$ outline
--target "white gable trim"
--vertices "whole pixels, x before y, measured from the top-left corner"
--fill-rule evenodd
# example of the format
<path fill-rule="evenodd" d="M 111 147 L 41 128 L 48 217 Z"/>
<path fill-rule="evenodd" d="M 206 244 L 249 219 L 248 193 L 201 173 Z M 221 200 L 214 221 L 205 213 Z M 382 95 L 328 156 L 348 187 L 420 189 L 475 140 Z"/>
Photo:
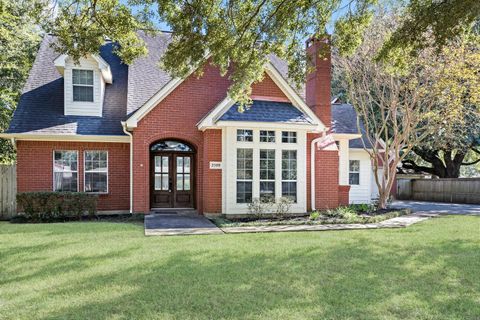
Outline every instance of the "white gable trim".
<path fill-rule="evenodd" d="M 294 106 L 308 116 L 314 121 L 313 125 L 289 124 L 281 124 L 284 125 L 292 125 L 307 128 L 312 128 L 318 131 L 323 131 L 327 129 L 321 121 L 316 115 L 306 104 L 303 100 L 287 82 L 270 62 L 265 65 L 265 70 L 268 75 L 287 97 Z M 218 125 L 228 125 L 228 122 L 224 121 L 217 123 L 218 119 L 236 102 L 229 96 L 224 99 L 202 119 L 197 125 L 198 129 L 203 131 L 204 130 L 215 127 Z M 258 123 L 266 124 L 266 122 L 260 122 Z"/>
<path fill-rule="evenodd" d="M 98 64 L 100 70 L 103 78 L 106 83 L 112 84 L 113 80 L 110 66 L 101 56 L 97 55 L 90 55 Z M 54 61 L 54 64 L 58 71 L 64 76 L 64 72 L 68 55 L 64 54 L 59 55 Z"/>

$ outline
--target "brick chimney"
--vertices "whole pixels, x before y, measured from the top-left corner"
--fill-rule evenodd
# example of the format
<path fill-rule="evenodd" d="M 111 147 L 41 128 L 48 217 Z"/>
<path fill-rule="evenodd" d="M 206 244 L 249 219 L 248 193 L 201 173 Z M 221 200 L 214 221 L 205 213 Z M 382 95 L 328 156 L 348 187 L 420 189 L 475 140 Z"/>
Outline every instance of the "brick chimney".
<path fill-rule="evenodd" d="M 309 64 L 315 68 L 314 71 L 307 75 L 306 84 L 306 102 L 307 104 L 327 127 L 331 127 L 331 57 L 329 43 L 328 39 L 321 40 L 314 38 L 310 38 L 306 43 L 306 49 L 309 60 Z"/>

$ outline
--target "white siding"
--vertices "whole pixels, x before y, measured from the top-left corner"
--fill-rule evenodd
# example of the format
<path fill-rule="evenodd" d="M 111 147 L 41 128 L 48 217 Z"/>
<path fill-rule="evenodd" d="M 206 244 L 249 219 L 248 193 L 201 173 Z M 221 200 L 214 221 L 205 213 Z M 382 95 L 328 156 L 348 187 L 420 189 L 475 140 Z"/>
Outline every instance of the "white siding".
<path fill-rule="evenodd" d="M 360 160 L 360 185 L 351 185 L 349 195 L 349 199 L 350 203 L 370 203 L 371 201 L 373 172 L 370 158 L 368 153 L 361 149 L 350 149 L 349 156 L 349 160 Z"/>
<path fill-rule="evenodd" d="M 65 115 L 94 116 L 102 117 L 102 108 L 105 84 L 97 62 L 94 58 L 88 57 L 90 58 L 80 58 L 79 65 L 75 65 L 71 58 L 67 58 L 65 63 L 64 78 L 64 100 L 65 98 L 64 108 Z M 72 69 L 94 70 L 94 102 L 83 102 L 73 101 Z"/>
<path fill-rule="evenodd" d="M 236 152 L 237 148 L 251 148 L 254 150 L 253 155 L 253 198 L 259 198 L 259 149 L 275 149 L 275 170 L 276 176 L 275 187 L 276 199 L 281 197 L 282 184 L 281 177 L 281 150 L 297 150 L 297 203 L 293 204 L 291 208 L 291 213 L 306 213 L 306 161 L 306 130 L 295 130 L 283 129 L 283 131 L 297 131 L 297 143 L 281 143 L 281 133 L 282 129 L 276 129 L 276 143 L 267 143 L 259 142 L 259 133 L 260 129 L 256 129 L 247 127 L 227 127 L 223 129 L 223 176 L 223 204 L 222 208 L 224 214 L 244 214 L 248 213 L 248 204 L 236 204 Z M 253 130 L 254 136 L 254 142 L 237 142 L 236 137 L 237 129 L 249 129 Z"/>

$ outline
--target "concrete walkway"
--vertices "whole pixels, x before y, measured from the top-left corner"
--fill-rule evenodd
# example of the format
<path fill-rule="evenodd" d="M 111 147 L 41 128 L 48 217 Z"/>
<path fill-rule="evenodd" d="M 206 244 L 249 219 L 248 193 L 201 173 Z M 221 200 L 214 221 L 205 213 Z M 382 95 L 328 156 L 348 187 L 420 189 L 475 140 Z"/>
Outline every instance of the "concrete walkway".
<path fill-rule="evenodd" d="M 433 202 L 411 201 L 393 201 L 390 206 L 396 208 L 402 208 L 411 209 L 415 213 L 420 213 L 424 214 L 431 213 L 439 214 L 460 215 L 480 215 L 480 204 L 459 204 L 445 203 Z"/>
<path fill-rule="evenodd" d="M 209 220 L 205 217 L 200 215 L 165 214 L 164 214 L 151 214 L 144 217 L 145 236 L 160 235 L 189 235 L 212 234 L 222 234 L 223 232 Z"/>
<path fill-rule="evenodd" d="M 219 228 L 204 216 L 196 215 L 166 214 L 151 214 L 145 217 L 145 236 L 162 235 L 189 235 L 212 234 L 235 233 L 250 233 L 273 232 L 315 231 L 344 230 L 395 228 L 403 228 L 435 216 L 437 214 L 425 214 L 417 213 L 390 219 L 379 223 L 363 224 L 336 224 L 314 225 L 287 225 L 265 226 L 229 227 Z"/>

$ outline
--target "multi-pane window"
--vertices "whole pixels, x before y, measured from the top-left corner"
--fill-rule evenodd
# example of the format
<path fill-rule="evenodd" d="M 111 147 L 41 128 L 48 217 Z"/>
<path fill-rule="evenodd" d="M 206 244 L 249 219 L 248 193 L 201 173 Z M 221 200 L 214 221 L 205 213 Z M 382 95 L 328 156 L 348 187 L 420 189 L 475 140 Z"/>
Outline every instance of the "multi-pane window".
<path fill-rule="evenodd" d="M 349 163 L 349 184 L 352 185 L 359 185 L 360 183 L 360 161 L 358 160 L 350 160 Z"/>
<path fill-rule="evenodd" d="M 293 202 L 297 201 L 297 150 L 282 150 L 282 197 L 290 198 Z"/>
<path fill-rule="evenodd" d="M 274 200 L 275 196 L 275 150 L 265 150 L 261 149 L 260 152 L 260 199 L 263 201 Z"/>
<path fill-rule="evenodd" d="M 237 141 L 242 142 L 252 142 L 253 140 L 253 130 L 243 129 L 238 129 L 237 132 Z"/>
<path fill-rule="evenodd" d="M 177 156 L 176 159 L 177 164 L 176 179 L 176 190 L 182 190 L 186 191 L 190 190 L 191 186 L 191 165 L 190 156 Z"/>
<path fill-rule="evenodd" d="M 252 200 L 252 191 L 253 169 L 253 149 L 249 149 L 239 148 L 237 151 L 237 177 L 236 186 L 237 188 L 236 193 L 237 203 L 250 203 Z"/>
<path fill-rule="evenodd" d="M 84 192 L 103 193 L 108 193 L 108 151 L 85 151 L 84 164 Z"/>
<path fill-rule="evenodd" d="M 293 131 L 282 131 L 282 143 L 296 143 L 297 141 L 297 133 Z"/>
<path fill-rule="evenodd" d="M 94 102 L 94 89 L 93 70 L 87 70 L 73 69 L 72 79 L 73 87 L 73 101 L 90 102 Z"/>
<path fill-rule="evenodd" d="M 54 174 L 53 191 L 65 191 L 74 192 L 78 191 L 78 155 L 77 151 L 54 151 L 53 176 Z"/>
<path fill-rule="evenodd" d="M 275 141 L 275 131 L 265 130 L 260 130 L 260 142 L 267 142 L 274 143 Z"/>

